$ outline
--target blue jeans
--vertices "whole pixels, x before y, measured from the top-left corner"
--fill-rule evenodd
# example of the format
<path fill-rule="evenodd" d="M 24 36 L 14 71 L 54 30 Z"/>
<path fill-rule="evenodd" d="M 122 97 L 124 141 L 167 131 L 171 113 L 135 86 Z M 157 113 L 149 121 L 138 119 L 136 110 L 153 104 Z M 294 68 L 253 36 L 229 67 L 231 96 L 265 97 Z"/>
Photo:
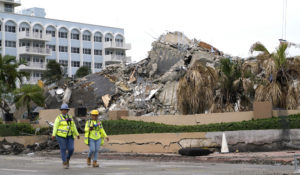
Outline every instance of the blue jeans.
<path fill-rule="evenodd" d="M 65 162 L 68 160 L 66 159 L 70 159 L 74 151 L 74 140 L 73 136 L 68 136 L 65 138 L 57 136 L 56 137 L 56 138 L 58 141 L 60 149 L 61 157 L 62 161 Z M 66 157 L 66 152 L 68 149 L 68 154 Z"/>
<path fill-rule="evenodd" d="M 90 156 L 94 156 L 93 160 L 96 161 L 97 161 L 98 155 L 98 151 L 100 147 L 101 139 L 96 140 L 92 139 L 89 138 L 89 146 L 90 150 L 88 156 L 89 158 L 93 158 Z"/>

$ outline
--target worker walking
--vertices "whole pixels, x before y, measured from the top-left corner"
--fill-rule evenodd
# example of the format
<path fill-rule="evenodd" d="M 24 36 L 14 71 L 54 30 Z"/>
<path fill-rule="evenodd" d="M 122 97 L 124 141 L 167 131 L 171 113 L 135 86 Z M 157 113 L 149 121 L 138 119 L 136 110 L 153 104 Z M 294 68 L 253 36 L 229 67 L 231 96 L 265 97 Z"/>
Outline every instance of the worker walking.
<path fill-rule="evenodd" d="M 68 114 L 69 108 L 67 104 L 62 104 L 60 109 L 62 113 L 58 115 L 54 123 L 53 131 L 52 136 L 52 140 L 57 139 L 59 144 L 60 150 L 61 158 L 63 162 L 63 167 L 66 169 L 70 168 L 69 167 L 69 162 L 72 155 L 74 151 L 74 138 L 77 136 L 78 139 L 80 139 L 79 133 L 78 132 L 74 121 L 71 115 Z M 68 153 L 66 156 L 66 151 L 68 151 Z"/>
<path fill-rule="evenodd" d="M 100 147 L 100 143 L 102 146 L 104 143 L 104 139 L 105 137 L 108 142 L 109 140 L 109 139 L 104 129 L 100 120 L 98 120 L 99 113 L 98 110 L 92 110 L 90 114 L 91 114 L 91 119 L 90 119 L 86 122 L 85 129 L 85 137 L 84 141 L 88 146 L 89 144 L 89 152 L 87 160 L 87 165 L 90 166 L 92 157 L 93 157 L 93 167 L 99 167 L 99 164 L 97 163 L 98 155 L 98 151 Z"/>

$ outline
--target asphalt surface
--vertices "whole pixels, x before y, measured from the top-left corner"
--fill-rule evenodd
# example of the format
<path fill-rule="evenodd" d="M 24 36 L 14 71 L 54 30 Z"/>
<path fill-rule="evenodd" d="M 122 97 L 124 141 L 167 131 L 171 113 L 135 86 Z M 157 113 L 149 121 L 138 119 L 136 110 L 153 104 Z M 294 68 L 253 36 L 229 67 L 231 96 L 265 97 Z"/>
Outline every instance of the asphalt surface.
<path fill-rule="evenodd" d="M 182 162 L 178 161 L 174 162 L 157 161 L 145 160 L 99 160 L 100 166 L 101 167 L 97 168 L 88 167 L 86 164 L 86 160 L 82 158 L 75 158 L 70 161 L 70 169 L 63 169 L 62 164 L 60 159 L 55 157 L 39 157 L 23 155 L 21 156 L 0 156 L 0 175 L 52 175 L 54 174 L 59 175 L 63 174 L 82 175 L 94 174 L 103 175 L 107 175 L 111 174 L 116 175 L 154 175 L 152 174 L 167 175 L 171 174 L 174 175 L 229 175 L 235 174 L 240 175 L 240 174 L 247 175 L 280 175 L 293 174 L 294 170 L 294 167 L 290 165 L 264 165 L 242 164 L 207 163 L 187 162 Z"/>

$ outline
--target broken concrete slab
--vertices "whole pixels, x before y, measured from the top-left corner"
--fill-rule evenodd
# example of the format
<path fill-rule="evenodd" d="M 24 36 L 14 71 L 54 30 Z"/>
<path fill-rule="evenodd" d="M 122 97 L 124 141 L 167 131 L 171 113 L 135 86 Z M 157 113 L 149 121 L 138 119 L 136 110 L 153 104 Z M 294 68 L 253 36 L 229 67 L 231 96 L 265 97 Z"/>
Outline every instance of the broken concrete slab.
<path fill-rule="evenodd" d="M 104 105 L 106 109 L 109 105 L 110 99 L 111 101 L 111 96 L 109 94 L 105 94 L 107 95 L 102 96 L 102 100 L 104 104 Z"/>
<path fill-rule="evenodd" d="M 109 79 L 104 76 L 97 73 L 95 74 L 92 74 L 85 77 L 85 78 L 86 79 L 76 83 L 73 88 L 72 93 L 70 107 L 75 107 L 83 105 L 89 110 L 96 108 L 102 104 L 102 96 L 107 95 L 105 94 L 113 95 L 115 92 L 115 85 Z M 78 101 L 82 101 L 80 102 L 84 104 L 79 104 Z"/>

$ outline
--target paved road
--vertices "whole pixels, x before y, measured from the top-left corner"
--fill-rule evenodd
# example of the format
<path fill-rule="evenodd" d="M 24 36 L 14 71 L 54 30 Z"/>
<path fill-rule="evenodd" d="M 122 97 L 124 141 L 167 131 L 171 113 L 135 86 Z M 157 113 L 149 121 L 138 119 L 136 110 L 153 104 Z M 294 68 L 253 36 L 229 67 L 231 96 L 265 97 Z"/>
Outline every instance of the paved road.
<path fill-rule="evenodd" d="M 231 174 L 244 175 L 274 175 L 293 174 L 294 170 L 292 166 L 282 165 L 261 165 L 239 164 L 227 164 L 205 163 L 177 162 L 156 162 L 149 160 L 150 161 L 116 160 L 100 160 L 100 168 L 89 168 L 85 163 L 85 159 L 72 159 L 71 162 L 70 169 L 63 169 L 59 158 L 19 156 L 0 156 L 0 175 L 59 175 L 63 174 L 82 175 L 94 174 L 103 175 L 152 175 L 156 174 L 163 175 L 184 175 L 233 175 Z"/>

